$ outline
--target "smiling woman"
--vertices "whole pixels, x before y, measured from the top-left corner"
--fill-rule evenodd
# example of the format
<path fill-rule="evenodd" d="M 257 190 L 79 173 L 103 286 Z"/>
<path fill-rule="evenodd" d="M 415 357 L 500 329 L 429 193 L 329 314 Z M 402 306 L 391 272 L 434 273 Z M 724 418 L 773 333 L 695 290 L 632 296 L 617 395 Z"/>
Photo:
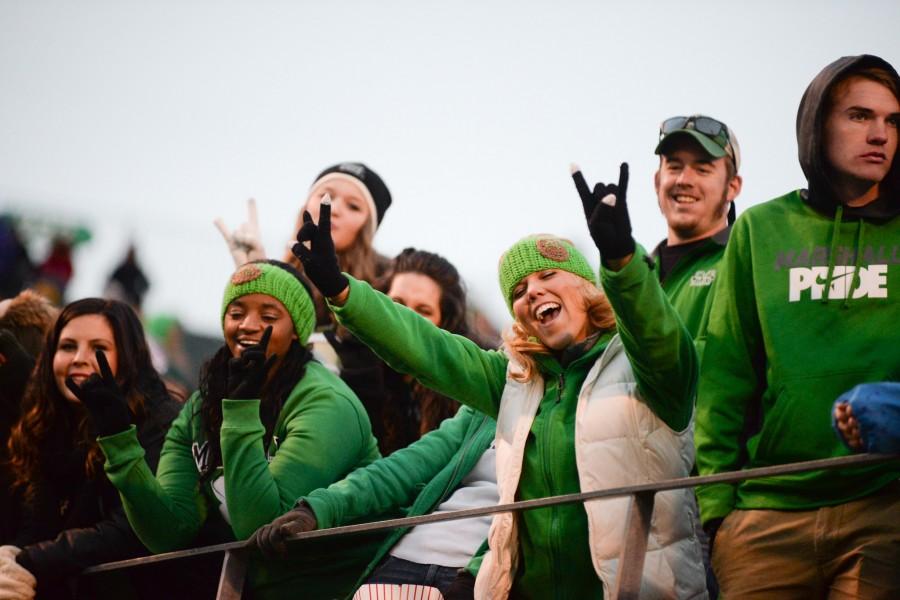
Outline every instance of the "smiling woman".
<path fill-rule="evenodd" d="M 100 438 L 108 476 L 121 494 L 130 523 L 143 543 L 155 553 L 191 546 L 248 538 L 257 528 L 289 510 L 297 497 L 333 482 L 380 457 L 367 415 L 354 394 L 339 378 L 312 359 L 306 344 L 314 325 L 313 302 L 296 269 L 277 261 L 258 261 L 243 265 L 231 276 L 222 298 L 221 319 L 225 343 L 204 367 L 199 387 L 170 428 L 155 479 L 137 449 L 132 429 L 121 430 Z M 250 584 L 255 598 L 283 597 L 300 586 L 307 598 L 331 598 L 340 595 L 352 582 L 354 570 L 362 570 L 376 546 L 355 538 L 352 547 L 344 542 L 327 542 L 304 547 L 305 556 L 294 563 L 273 564 L 251 561 Z"/>
<path fill-rule="evenodd" d="M 484 350 L 465 338 L 445 332 L 361 282 L 340 274 L 327 231 L 328 211 L 323 207 L 320 227 L 307 223 L 293 248 L 302 262 L 316 266 L 315 285 L 323 286 L 339 322 L 380 355 L 391 367 L 412 376 L 438 392 L 496 418 L 496 470 L 500 504 L 510 502 L 687 476 L 693 464 L 691 419 L 698 367 L 692 339 L 666 297 L 642 250 L 632 240 L 625 196 L 629 171 L 623 163 L 618 185 L 597 185 L 592 193 L 578 171 L 574 176 L 592 237 L 602 257 L 602 291 L 588 262 L 570 241 L 551 235 L 528 236 L 515 244 L 500 258 L 499 279 L 502 295 L 515 319 L 503 352 Z M 478 573 L 475 597 L 508 598 L 608 598 L 616 575 L 628 499 L 612 499 L 495 516 L 488 537 L 490 549 Z M 696 509 L 691 491 L 677 490 L 659 493 L 641 590 L 652 597 L 705 597 L 705 576 L 692 523 Z"/>
<path fill-rule="evenodd" d="M 86 566 L 143 554 L 146 550 L 131 530 L 114 487 L 102 472 L 103 457 L 95 438 L 105 433 L 111 418 L 91 412 L 82 400 L 92 399 L 81 392 L 97 387 L 104 366 L 108 385 L 105 390 L 121 407 L 118 417 L 134 426 L 135 448 L 145 455 L 149 470 L 155 470 L 168 424 L 177 414 L 178 404 L 170 398 L 151 361 L 139 319 L 127 305 L 116 301 L 91 298 L 70 303 L 61 312 L 49 334 L 24 397 L 21 418 L 10 438 L 10 460 L 16 475 L 16 484 L 24 498 L 24 518 L 12 542 L 23 550 L 13 559 L 36 579 L 38 597 L 69 598 L 65 579 L 76 575 Z"/>

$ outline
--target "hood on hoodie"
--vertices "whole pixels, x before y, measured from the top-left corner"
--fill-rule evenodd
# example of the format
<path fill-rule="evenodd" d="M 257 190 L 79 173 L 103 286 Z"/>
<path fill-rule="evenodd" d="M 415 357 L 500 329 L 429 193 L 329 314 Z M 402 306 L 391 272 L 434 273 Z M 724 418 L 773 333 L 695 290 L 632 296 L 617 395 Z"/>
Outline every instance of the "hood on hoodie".
<path fill-rule="evenodd" d="M 816 76 L 807 88 L 801 100 L 797 115 L 796 126 L 799 160 L 809 186 L 809 192 L 805 197 L 808 204 L 817 211 L 833 217 L 837 205 L 831 171 L 825 152 L 824 126 L 827 116 L 828 98 L 835 84 L 851 74 L 867 68 L 875 67 L 885 70 L 900 88 L 900 77 L 892 65 L 876 55 L 863 55 L 842 57 L 828 65 Z M 880 185 L 880 197 L 868 205 L 856 208 L 844 207 L 844 216 L 880 219 L 886 219 L 900 214 L 900 161 L 895 154 L 890 170 Z"/>

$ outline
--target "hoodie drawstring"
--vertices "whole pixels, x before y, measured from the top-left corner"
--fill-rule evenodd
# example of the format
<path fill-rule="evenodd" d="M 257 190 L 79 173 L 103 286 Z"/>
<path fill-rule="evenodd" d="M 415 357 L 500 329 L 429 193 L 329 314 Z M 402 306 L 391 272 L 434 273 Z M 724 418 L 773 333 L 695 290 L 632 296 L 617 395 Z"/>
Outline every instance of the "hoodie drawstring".
<path fill-rule="evenodd" d="M 848 308 L 850 299 L 853 293 L 861 281 L 859 274 L 863 243 L 863 220 L 859 219 L 856 238 L 856 245 L 854 267 L 849 289 L 845 297 L 843 304 L 843 308 Z"/>
<path fill-rule="evenodd" d="M 843 204 L 838 204 L 836 208 L 829 254 L 829 261 L 823 296 L 821 301 L 824 305 L 828 303 L 833 275 L 837 242 L 842 218 L 843 208 Z"/>

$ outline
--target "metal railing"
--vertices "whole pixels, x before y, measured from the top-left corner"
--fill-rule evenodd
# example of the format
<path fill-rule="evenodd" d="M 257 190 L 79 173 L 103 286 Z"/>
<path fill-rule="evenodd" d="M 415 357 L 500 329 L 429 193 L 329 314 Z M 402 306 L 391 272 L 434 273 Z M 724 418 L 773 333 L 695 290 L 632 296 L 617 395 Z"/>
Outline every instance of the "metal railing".
<path fill-rule="evenodd" d="M 305 540 L 393 529 L 431 523 L 471 518 L 506 512 L 516 512 L 559 505 L 616 497 L 632 496 L 626 519 L 626 535 L 619 557 L 619 569 L 612 600 L 634 600 L 639 597 L 643 568 L 655 498 L 657 492 L 717 483 L 736 483 L 751 479 L 800 473 L 809 471 L 868 465 L 900 459 L 900 455 L 859 454 L 850 456 L 816 460 L 702 476 L 679 478 L 643 484 L 550 497 L 441 513 L 394 519 L 316 530 L 298 534 L 289 539 L 293 544 Z M 216 598 L 220 600 L 237 600 L 241 598 L 247 567 L 247 553 L 252 551 L 247 541 L 239 541 L 101 564 L 87 569 L 82 574 L 87 575 L 222 552 L 224 557 Z"/>

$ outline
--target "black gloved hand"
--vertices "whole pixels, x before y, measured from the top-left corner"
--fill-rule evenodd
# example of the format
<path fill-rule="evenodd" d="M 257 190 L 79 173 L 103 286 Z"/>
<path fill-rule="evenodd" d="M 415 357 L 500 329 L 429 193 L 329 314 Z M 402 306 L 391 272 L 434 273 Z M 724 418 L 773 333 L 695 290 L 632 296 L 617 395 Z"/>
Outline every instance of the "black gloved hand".
<path fill-rule="evenodd" d="M 259 528 L 250 539 L 250 544 L 256 546 L 266 558 L 284 557 L 287 553 L 287 544 L 286 540 L 296 534 L 317 529 L 318 525 L 315 515 L 310 507 L 305 503 L 301 503 L 297 507 L 277 518 L 269 524 Z"/>
<path fill-rule="evenodd" d="M 631 233 L 631 228 L 626 201 L 626 195 L 629 176 L 628 163 L 621 163 L 618 185 L 597 183 L 592 193 L 580 170 L 576 170 L 571 174 L 581 200 L 591 236 L 604 261 L 620 259 L 634 253 L 635 243 Z"/>
<path fill-rule="evenodd" d="M 98 436 L 103 437 L 116 434 L 128 429 L 132 422 L 131 414 L 124 394 L 116 382 L 103 350 L 97 350 L 95 354 L 100 374 L 94 373 L 80 386 L 70 377 L 66 378 L 65 383 L 69 390 L 78 398 L 88 411 Z"/>
<path fill-rule="evenodd" d="M 272 331 L 271 324 L 265 330 L 259 343 L 246 349 L 237 357 L 231 358 L 228 363 L 228 373 L 226 385 L 226 398 L 231 399 L 258 399 L 269 371 L 279 357 L 275 354 L 267 359 L 266 354 Z"/>
<path fill-rule="evenodd" d="M 444 600 L 474 600 L 474 588 L 476 579 L 467 569 L 460 569 L 456 577 L 451 583 L 449 587 L 444 591 L 443 596 Z"/>
<path fill-rule="evenodd" d="M 326 298 L 331 298 L 338 295 L 349 285 L 349 281 L 341 272 L 334 244 L 331 235 L 331 203 L 327 198 L 322 201 L 319 211 L 319 224 L 314 223 L 309 212 L 304 210 L 303 218 L 304 222 L 297 234 L 297 241 L 292 248 L 292 253 L 301 261 L 306 275 Z M 310 242 L 310 248 L 305 247 L 304 242 Z"/>
<path fill-rule="evenodd" d="M 4 329 L 0 331 L 0 354 L 4 358 L 0 363 L 0 397 L 6 398 L 17 403 L 20 399 L 23 393 L 34 366 L 34 361 L 9 330 Z M 18 415 L 18 405 L 14 412 Z"/>

